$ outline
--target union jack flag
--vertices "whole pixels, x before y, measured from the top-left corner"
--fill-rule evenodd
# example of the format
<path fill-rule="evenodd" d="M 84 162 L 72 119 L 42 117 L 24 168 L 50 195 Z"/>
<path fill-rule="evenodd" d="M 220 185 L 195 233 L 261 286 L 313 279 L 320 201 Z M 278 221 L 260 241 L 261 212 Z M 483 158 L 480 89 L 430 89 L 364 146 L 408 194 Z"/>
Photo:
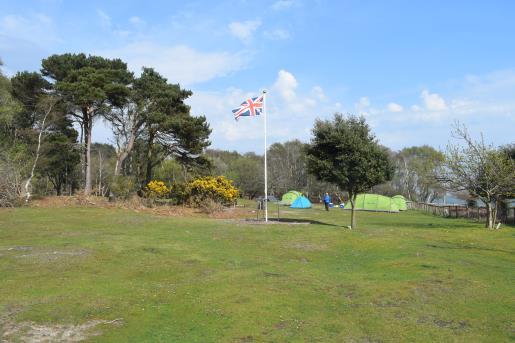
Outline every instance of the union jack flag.
<path fill-rule="evenodd" d="M 232 110 L 235 118 L 237 120 L 242 116 L 253 116 L 260 115 L 263 110 L 263 95 L 259 96 L 260 97 L 249 98 L 242 103 L 238 108 Z"/>

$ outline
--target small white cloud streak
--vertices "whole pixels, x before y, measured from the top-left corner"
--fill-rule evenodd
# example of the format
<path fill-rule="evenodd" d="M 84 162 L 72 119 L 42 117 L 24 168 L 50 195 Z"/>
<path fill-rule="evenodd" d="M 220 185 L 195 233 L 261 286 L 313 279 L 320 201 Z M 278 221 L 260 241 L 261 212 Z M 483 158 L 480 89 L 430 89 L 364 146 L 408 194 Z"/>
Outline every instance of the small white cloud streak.
<path fill-rule="evenodd" d="M 109 57 L 117 57 L 127 62 L 130 69 L 138 73 L 140 72 L 142 67 L 152 67 L 163 75 L 167 77 L 170 82 L 178 82 L 184 85 L 188 85 L 208 81 L 218 77 L 222 77 L 245 67 L 250 56 L 244 52 L 236 53 L 231 53 L 222 51 L 208 52 L 199 51 L 185 45 L 168 46 L 146 41 L 131 43 L 122 47 L 110 50 L 99 51 L 99 54 Z"/>
<path fill-rule="evenodd" d="M 284 29 L 275 29 L 273 30 L 268 30 L 264 32 L 264 36 L 267 38 L 271 40 L 285 40 L 289 38 L 290 38 L 290 32 Z"/>
<path fill-rule="evenodd" d="M 404 109 L 402 105 L 392 102 L 387 105 L 388 111 L 396 113 L 397 112 L 402 112 Z"/>
<path fill-rule="evenodd" d="M 295 3 L 295 1 L 293 0 L 279 0 L 275 2 L 274 2 L 271 7 L 274 10 L 278 11 L 287 9 L 292 7 Z"/>
<path fill-rule="evenodd" d="M 252 39 L 253 34 L 254 34 L 261 24 L 261 20 L 248 20 L 250 21 L 238 22 L 233 22 L 229 24 L 229 30 L 231 34 L 240 40 L 245 43 L 249 43 Z"/>
<path fill-rule="evenodd" d="M 99 9 L 98 11 L 97 9 L 97 14 L 100 20 L 102 27 L 106 28 L 110 28 L 111 26 L 111 19 L 109 15 L 105 12 L 104 11 Z"/>

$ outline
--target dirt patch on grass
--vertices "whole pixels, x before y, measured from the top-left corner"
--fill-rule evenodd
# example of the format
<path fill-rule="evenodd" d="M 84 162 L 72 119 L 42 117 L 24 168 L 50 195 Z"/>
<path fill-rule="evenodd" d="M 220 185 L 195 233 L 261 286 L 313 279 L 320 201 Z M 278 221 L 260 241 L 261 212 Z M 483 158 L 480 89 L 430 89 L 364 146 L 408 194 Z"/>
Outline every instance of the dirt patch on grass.
<path fill-rule="evenodd" d="M 32 207 L 48 208 L 71 207 L 75 207 L 79 206 L 84 207 L 104 207 L 109 206 L 108 199 L 104 197 L 92 196 L 77 195 L 73 196 L 55 196 L 45 197 L 33 199 L 30 205 Z"/>
<path fill-rule="evenodd" d="M 107 320 L 91 320 L 81 324 L 41 324 L 30 321 L 17 322 L 12 318 L 16 312 L 9 312 L 0 316 L 0 324 L 1 332 L 0 341 L 4 342 L 29 342 L 33 343 L 52 342 L 78 342 L 83 341 L 91 337 L 102 335 L 101 327 L 107 325 L 123 325 L 123 319 Z"/>
<path fill-rule="evenodd" d="M 417 324 L 424 324 L 428 323 L 433 325 L 441 329 L 450 329 L 454 331 L 459 331 L 464 330 L 470 327 L 470 323 L 466 320 L 446 320 L 433 317 L 429 316 L 424 316 L 426 317 L 421 317 L 417 319 Z"/>
<path fill-rule="evenodd" d="M 84 249 L 64 250 L 55 250 L 43 249 L 38 247 L 22 246 L 17 246 L 15 247 L 0 248 L 1 256 L 11 256 L 20 259 L 33 262 L 50 262 L 77 257 L 83 257 L 89 255 L 89 251 Z"/>
<path fill-rule="evenodd" d="M 320 251 L 327 250 L 328 246 L 324 244 L 320 244 L 309 242 L 297 242 L 287 245 L 287 247 L 290 248 L 306 251 Z"/>

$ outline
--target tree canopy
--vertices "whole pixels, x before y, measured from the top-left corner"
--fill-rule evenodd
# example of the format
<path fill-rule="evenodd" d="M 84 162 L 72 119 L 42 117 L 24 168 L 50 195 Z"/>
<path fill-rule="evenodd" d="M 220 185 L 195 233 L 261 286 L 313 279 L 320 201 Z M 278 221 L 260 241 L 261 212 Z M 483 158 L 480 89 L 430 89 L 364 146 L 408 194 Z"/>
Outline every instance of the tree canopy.
<path fill-rule="evenodd" d="M 348 192 L 352 208 L 351 228 L 356 228 L 356 221 L 354 203 L 357 195 L 367 191 L 376 185 L 386 182 L 392 178 L 394 171 L 394 167 L 385 148 L 379 145 L 364 117 L 349 116 L 345 117 L 337 113 L 332 120 L 317 120 L 313 129 L 313 136 L 307 150 L 307 158 L 308 170 L 320 180 L 334 184 Z"/>

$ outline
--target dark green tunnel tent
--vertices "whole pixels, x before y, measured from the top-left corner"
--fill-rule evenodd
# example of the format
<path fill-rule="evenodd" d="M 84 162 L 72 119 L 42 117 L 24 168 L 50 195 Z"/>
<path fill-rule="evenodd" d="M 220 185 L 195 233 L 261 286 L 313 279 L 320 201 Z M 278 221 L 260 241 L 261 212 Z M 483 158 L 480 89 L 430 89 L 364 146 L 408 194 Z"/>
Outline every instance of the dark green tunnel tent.
<path fill-rule="evenodd" d="M 389 197 L 377 194 L 360 194 L 356 196 L 355 208 L 358 210 L 379 211 L 384 212 L 399 212 L 399 208 L 394 199 Z M 352 208 L 349 205 L 347 208 L 348 209 Z"/>
<path fill-rule="evenodd" d="M 302 195 L 301 193 L 297 191 L 291 190 L 284 194 L 281 199 L 281 204 L 286 205 L 290 205 L 298 198 Z"/>
<path fill-rule="evenodd" d="M 392 197 L 393 200 L 401 212 L 407 210 L 407 205 L 405 197 L 401 195 L 396 195 Z"/>

